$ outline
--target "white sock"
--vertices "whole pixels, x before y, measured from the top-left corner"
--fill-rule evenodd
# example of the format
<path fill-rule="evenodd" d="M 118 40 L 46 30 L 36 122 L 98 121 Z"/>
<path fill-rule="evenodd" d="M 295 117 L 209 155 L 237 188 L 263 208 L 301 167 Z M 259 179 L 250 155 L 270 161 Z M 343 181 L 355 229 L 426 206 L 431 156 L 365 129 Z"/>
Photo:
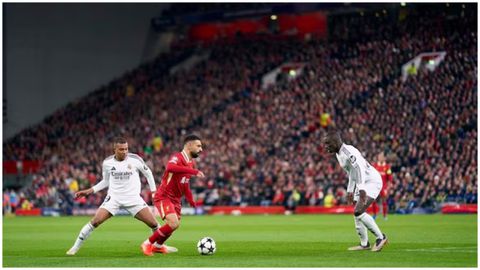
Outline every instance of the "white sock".
<path fill-rule="evenodd" d="M 369 214 L 365 213 L 361 214 L 363 215 L 358 216 L 358 218 L 378 239 L 383 239 L 383 235 L 375 221 Z"/>
<path fill-rule="evenodd" d="M 158 242 L 151 243 L 149 239 L 147 239 L 143 242 L 146 244 L 151 244 L 156 247 L 159 248 L 163 245 L 156 243 Z"/>
<path fill-rule="evenodd" d="M 362 246 L 366 246 L 368 242 L 368 232 L 366 226 L 362 223 L 358 217 L 354 217 L 355 225 L 356 230 L 360 238 L 360 242 Z"/>
<path fill-rule="evenodd" d="M 81 230 L 77 238 L 73 247 L 76 249 L 79 249 L 83 243 L 89 236 L 91 233 L 95 228 L 89 221 Z"/>

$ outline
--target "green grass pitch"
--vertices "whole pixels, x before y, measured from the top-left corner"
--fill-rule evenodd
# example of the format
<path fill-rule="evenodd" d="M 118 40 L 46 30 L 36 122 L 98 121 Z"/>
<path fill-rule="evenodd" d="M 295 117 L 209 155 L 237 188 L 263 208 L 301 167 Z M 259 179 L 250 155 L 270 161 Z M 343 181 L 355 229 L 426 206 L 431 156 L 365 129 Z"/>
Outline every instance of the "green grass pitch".
<path fill-rule="evenodd" d="M 390 239 L 390 243 L 379 253 L 368 251 L 354 252 L 346 250 L 349 246 L 357 244 L 359 240 L 354 229 L 353 217 L 349 215 L 299 215 L 285 216 L 183 216 L 180 228 L 172 236 L 167 243 L 178 248 L 180 252 L 166 255 L 156 254 L 152 257 L 145 257 L 140 250 L 140 244 L 151 233 L 144 224 L 130 217 L 113 217 L 93 232 L 76 256 L 70 257 L 65 255 L 83 226 L 91 217 L 3 217 L 3 267 L 153 267 L 157 268 L 170 267 L 477 267 L 477 215 L 390 215 L 388 222 L 380 218 L 377 223 Z M 196 242 L 204 236 L 212 236 L 217 244 L 217 253 L 212 256 L 202 256 L 197 253 Z M 370 234 L 370 242 L 375 238 Z"/>

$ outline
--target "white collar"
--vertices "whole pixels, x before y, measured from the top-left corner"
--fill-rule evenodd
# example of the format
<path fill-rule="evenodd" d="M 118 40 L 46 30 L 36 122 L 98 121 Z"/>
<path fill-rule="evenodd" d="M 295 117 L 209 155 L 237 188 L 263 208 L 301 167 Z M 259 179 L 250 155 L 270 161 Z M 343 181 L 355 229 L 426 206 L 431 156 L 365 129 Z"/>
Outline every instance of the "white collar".
<path fill-rule="evenodd" d="M 183 155 L 184 159 L 188 162 L 190 162 L 190 160 L 186 152 L 184 151 L 186 150 L 182 150 L 181 154 Z"/>

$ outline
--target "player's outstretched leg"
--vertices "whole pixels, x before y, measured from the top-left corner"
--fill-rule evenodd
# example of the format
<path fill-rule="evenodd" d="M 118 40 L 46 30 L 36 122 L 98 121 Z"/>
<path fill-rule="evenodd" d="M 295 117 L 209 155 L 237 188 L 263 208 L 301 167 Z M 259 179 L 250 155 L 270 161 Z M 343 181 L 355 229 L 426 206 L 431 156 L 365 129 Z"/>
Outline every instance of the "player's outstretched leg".
<path fill-rule="evenodd" d="M 179 226 L 179 221 L 176 214 L 168 214 L 165 218 L 166 224 L 161 227 L 157 230 L 147 239 L 142 243 L 141 248 L 144 255 L 149 256 L 153 256 L 153 252 L 164 253 L 164 254 L 179 251 L 175 248 L 164 245 L 164 243 Z M 157 248 L 153 245 L 156 244 Z"/>
<path fill-rule="evenodd" d="M 106 220 L 112 216 L 106 209 L 100 208 L 99 207 L 96 214 L 93 219 L 84 226 L 81 230 L 74 244 L 66 253 L 68 255 L 72 256 L 76 254 L 82 245 L 83 243 L 89 236 L 93 231 L 96 228 Z"/>
<path fill-rule="evenodd" d="M 347 249 L 350 251 L 353 251 L 370 250 L 371 247 L 369 242 L 368 241 L 368 233 L 367 229 L 363 223 L 355 216 L 354 218 L 356 231 L 360 238 L 360 243 L 358 246 L 354 246 Z"/>
<path fill-rule="evenodd" d="M 156 231 L 161 228 L 154 216 L 148 207 L 146 207 L 141 210 L 135 215 L 135 218 L 143 222 L 152 229 L 152 234 Z M 155 252 L 160 253 L 170 253 L 179 251 L 175 247 L 171 247 L 163 244 L 163 245 L 159 244 L 155 242 L 152 247 L 152 250 L 155 254 Z M 142 246 L 142 250 L 144 249 Z"/>
<path fill-rule="evenodd" d="M 373 218 L 369 214 L 365 212 L 366 210 L 374 200 L 373 198 L 367 197 L 367 203 L 359 201 L 355 207 L 354 214 L 357 219 L 364 224 L 366 228 L 372 232 L 376 236 L 377 240 L 371 250 L 374 251 L 380 251 L 387 242 L 387 237 L 381 231 Z"/>

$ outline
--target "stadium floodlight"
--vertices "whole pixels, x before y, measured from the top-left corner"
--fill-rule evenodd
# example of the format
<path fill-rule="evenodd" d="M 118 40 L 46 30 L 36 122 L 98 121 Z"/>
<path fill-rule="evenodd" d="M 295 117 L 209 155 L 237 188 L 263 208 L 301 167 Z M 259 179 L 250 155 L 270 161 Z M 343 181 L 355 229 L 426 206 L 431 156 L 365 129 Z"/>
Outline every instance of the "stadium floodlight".
<path fill-rule="evenodd" d="M 403 2 L 402 1 L 401 6 L 406 6 L 406 4 L 407 3 Z"/>
<path fill-rule="evenodd" d="M 273 20 L 277 20 L 277 15 L 274 15 L 274 14 L 270 16 L 270 19 Z"/>

